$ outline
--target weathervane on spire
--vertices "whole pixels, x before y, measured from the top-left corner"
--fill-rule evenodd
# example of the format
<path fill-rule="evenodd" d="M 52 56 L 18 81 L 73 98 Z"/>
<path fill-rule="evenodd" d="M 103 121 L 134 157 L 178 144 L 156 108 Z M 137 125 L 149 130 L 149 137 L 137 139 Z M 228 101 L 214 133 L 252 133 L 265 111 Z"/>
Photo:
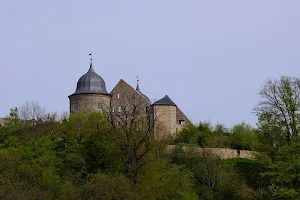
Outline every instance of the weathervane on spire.
<path fill-rule="evenodd" d="M 92 61 L 92 52 L 88 55 L 90 56 L 90 60 Z"/>

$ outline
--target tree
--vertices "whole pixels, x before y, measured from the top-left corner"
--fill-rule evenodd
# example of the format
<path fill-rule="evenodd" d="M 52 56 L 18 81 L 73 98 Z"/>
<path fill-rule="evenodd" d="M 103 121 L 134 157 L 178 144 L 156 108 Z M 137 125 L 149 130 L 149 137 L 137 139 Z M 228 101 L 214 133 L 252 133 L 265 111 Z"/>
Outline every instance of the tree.
<path fill-rule="evenodd" d="M 292 77 L 283 76 L 278 80 L 274 79 L 270 79 L 266 81 L 259 93 L 261 99 L 257 106 L 254 109 L 259 121 L 258 125 L 261 131 L 268 136 L 268 139 L 274 147 L 282 144 L 282 137 L 284 137 L 286 142 L 290 142 L 293 136 L 297 136 L 299 133 L 299 127 L 300 117 L 299 113 L 300 107 L 300 79 Z"/>
<path fill-rule="evenodd" d="M 210 122 L 200 122 L 198 126 L 199 131 L 200 133 L 198 135 L 198 145 L 201 146 L 207 145 L 207 137 L 209 136 L 213 129 L 212 124 L 211 126 Z"/>
<path fill-rule="evenodd" d="M 142 169 L 150 162 L 155 159 L 155 150 L 157 150 L 157 142 L 154 137 L 154 125 L 156 121 L 150 108 L 150 103 L 148 102 L 139 94 L 132 88 L 128 90 L 119 91 L 121 98 L 117 99 L 115 103 L 116 103 L 118 110 L 107 109 L 103 109 L 103 114 L 113 127 L 111 131 L 97 131 L 115 143 L 121 153 L 121 159 L 124 159 L 127 165 L 127 172 L 131 179 L 135 184 L 137 181 L 137 177 Z"/>
<path fill-rule="evenodd" d="M 235 149 L 242 150 L 253 150 L 254 144 L 255 146 L 255 141 L 256 137 L 255 133 L 253 129 L 250 125 L 243 122 L 243 123 L 235 125 L 231 131 L 232 134 L 230 138 L 231 143 L 231 147 Z"/>
<path fill-rule="evenodd" d="M 214 128 L 213 132 L 215 136 L 215 140 L 217 141 L 214 142 L 215 146 L 213 147 L 223 147 L 227 145 L 226 136 L 228 136 L 228 130 L 225 126 L 224 124 L 218 123 L 214 126 Z"/>
<path fill-rule="evenodd" d="M 99 172 L 91 176 L 91 181 L 86 184 L 83 189 L 82 199 L 98 199 L 109 200 L 114 199 L 118 200 L 127 199 L 132 199 L 133 195 L 131 189 L 131 184 L 129 180 L 124 176 L 119 174 L 106 175 Z"/>
<path fill-rule="evenodd" d="M 27 121 L 31 121 L 29 120 L 35 121 L 42 120 L 46 114 L 46 109 L 42 107 L 41 107 L 39 103 L 35 101 L 29 102 L 30 101 L 26 101 L 19 109 L 19 115 L 22 120 Z"/>
<path fill-rule="evenodd" d="M 191 123 L 190 123 L 185 127 L 183 128 L 179 131 L 174 138 L 174 142 L 177 143 L 196 143 L 197 141 L 197 136 L 200 134 L 199 131 L 198 127 Z"/>
<path fill-rule="evenodd" d="M 275 153 L 273 161 L 270 162 L 268 166 L 268 171 L 262 173 L 262 176 L 270 180 L 268 186 L 270 190 L 272 195 L 280 199 L 300 199 L 300 143 L 292 141 L 289 145 L 287 144 L 283 146 L 277 151 Z"/>
<path fill-rule="evenodd" d="M 261 138 L 261 143 L 265 143 L 263 150 L 267 152 L 258 157 L 259 162 L 263 163 L 267 168 L 265 172 L 261 173 L 262 177 L 269 181 L 267 183 L 271 195 L 279 199 L 298 199 L 300 196 L 300 185 L 299 168 L 300 164 L 299 155 L 299 127 L 300 117 L 299 113 L 300 107 L 300 79 L 298 78 L 282 76 L 279 80 L 273 79 L 267 80 L 259 93 L 262 99 L 254 109 L 254 110 L 258 117 L 258 123 L 259 131 L 264 134 Z"/>
<path fill-rule="evenodd" d="M 195 188 L 197 193 L 200 198 L 198 199 L 241 199 L 239 193 L 241 192 L 243 184 L 239 176 L 233 171 L 233 167 L 232 163 L 228 163 L 222 160 L 215 155 L 209 150 L 203 151 L 200 155 L 200 153 L 191 148 L 186 148 L 184 151 L 182 147 L 177 147 L 172 155 L 172 161 L 178 165 L 181 165 L 191 170 L 193 174 L 195 181 Z"/>
<path fill-rule="evenodd" d="M 53 135 L 57 134 L 57 127 L 59 123 L 57 120 L 57 113 L 48 113 L 45 108 L 41 107 L 38 102 L 30 102 L 26 101 L 22 106 L 18 108 L 14 108 L 10 109 L 10 113 L 5 119 L 6 125 L 9 133 L 12 133 L 16 135 L 21 135 L 28 136 L 29 138 L 33 137 L 37 138 L 46 135 Z"/>

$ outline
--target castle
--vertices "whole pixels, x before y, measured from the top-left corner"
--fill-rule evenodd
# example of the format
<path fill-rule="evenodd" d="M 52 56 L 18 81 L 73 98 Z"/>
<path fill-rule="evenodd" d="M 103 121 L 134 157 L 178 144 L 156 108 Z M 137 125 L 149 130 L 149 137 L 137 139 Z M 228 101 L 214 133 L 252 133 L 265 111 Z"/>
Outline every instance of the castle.
<path fill-rule="evenodd" d="M 167 95 L 161 99 L 153 103 L 150 100 L 140 89 L 139 84 L 139 80 L 137 80 L 136 90 L 123 80 L 120 80 L 110 93 L 107 92 L 105 82 L 103 78 L 97 74 L 93 68 L 92 59 L 91 60 L 88 72 L 82 76 L 78 81 L 75 93 L 69 95 L 70 107 L 70 113 L 78 111 L 101 111 L 105 117 L 111 121 L 115 125 L 121 125 L 135 118 L 145 119 L 144 122 L 155 122 L 155 126 L 154 131 L 156 136 L 159 138 L 176 133 L 190 122 L 186 116 L 178 107 Z"/>

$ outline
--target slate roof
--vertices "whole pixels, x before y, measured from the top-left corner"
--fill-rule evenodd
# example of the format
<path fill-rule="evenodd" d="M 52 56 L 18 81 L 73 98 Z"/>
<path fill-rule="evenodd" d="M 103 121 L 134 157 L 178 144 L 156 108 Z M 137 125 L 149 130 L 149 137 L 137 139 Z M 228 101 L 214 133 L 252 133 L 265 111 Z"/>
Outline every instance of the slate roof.
<path fill-rule="evenodd" d="M 139 84 L 137 83 L 136 91 L 142 96 L 143 96 L 146 101 L 148 101 L 148 103 L 151 103 L 150 99 L 144 94 L 142 93 L 139 87 Z"/>
<path fill-rule="evenodd" d="M 92 61 L 91 60 L 90 67 L 87 73 L 82 76 L 81 77 L 78 81 L 76 90 L 74 94 L 108 94 L 107 90 L 106 89 L 105 82 L 102 77 L 97 74 L 94 70 L 92 65 Z"/>
<path fill-rule="evenodd" d="M 168 95 L 166 95 L 166 96 L 152 104 L 155 105 L 167 105 L 176 106 L 176 104 L 170 99 Z"/>

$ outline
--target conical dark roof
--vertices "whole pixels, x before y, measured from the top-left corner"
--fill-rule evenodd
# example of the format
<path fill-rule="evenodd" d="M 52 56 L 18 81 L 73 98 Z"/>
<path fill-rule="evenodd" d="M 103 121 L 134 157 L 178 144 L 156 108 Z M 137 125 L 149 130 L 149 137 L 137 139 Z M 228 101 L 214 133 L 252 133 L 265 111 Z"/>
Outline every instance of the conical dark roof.
<path fill-rule="evenodd" d="M 146 101 L 148 101 L 148 103 L 151 103 L 150 99 L 144 94 L 142 93 L 139 87 L 139 81 L 138 79 L 136 90 L 141 96 L 143 96 Z"/>
<path fill-rule="evenodd" d="M 90 67 L 87 73 L 82 76 L 81 77 L 78 81 L 77 84 L 77 88 L 74 94 L 108 94 L 106 89 L 105 82 L 101 76 L 100 76 L 96 73 L 95 72 L 92 65 L 92 61 L 91 60 Z"/>
<path fill-rule="evenodd" d="M 168 95 L 166 95 L 166 96 L 159 100 L 154 103 L 153 105 L 165 105 L 176 106 L 176 104 L 170 99 Z"/>

